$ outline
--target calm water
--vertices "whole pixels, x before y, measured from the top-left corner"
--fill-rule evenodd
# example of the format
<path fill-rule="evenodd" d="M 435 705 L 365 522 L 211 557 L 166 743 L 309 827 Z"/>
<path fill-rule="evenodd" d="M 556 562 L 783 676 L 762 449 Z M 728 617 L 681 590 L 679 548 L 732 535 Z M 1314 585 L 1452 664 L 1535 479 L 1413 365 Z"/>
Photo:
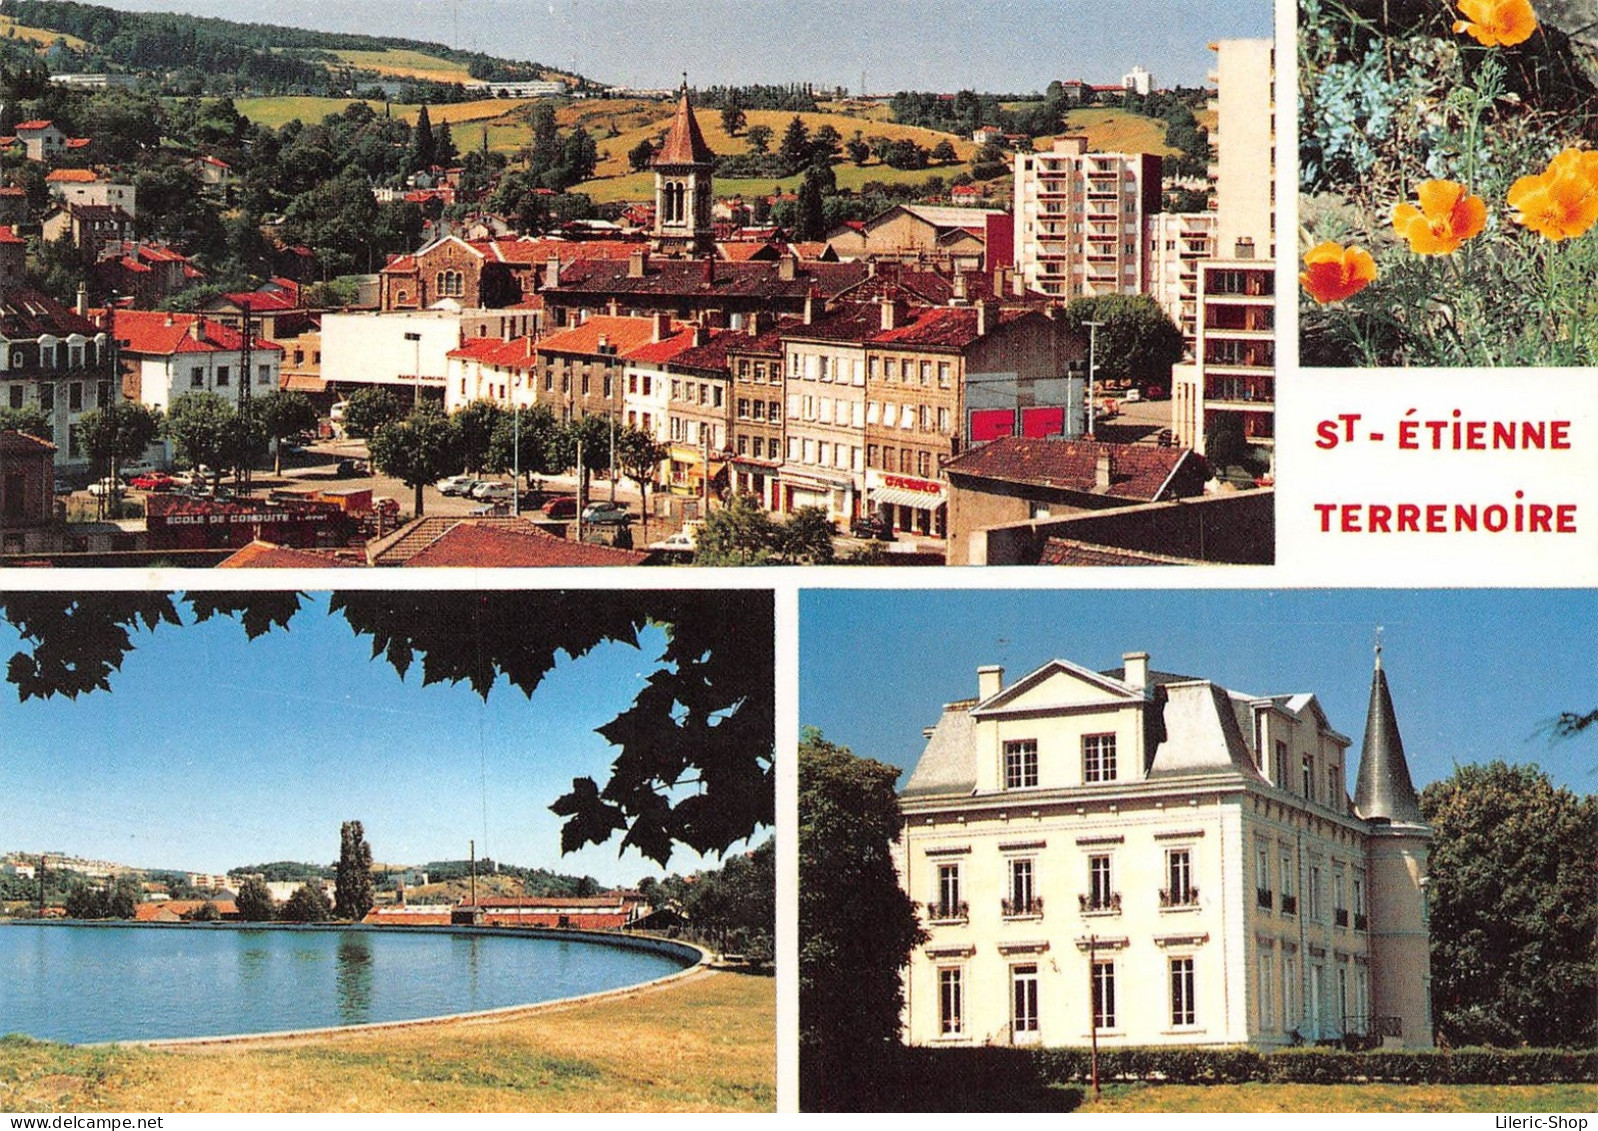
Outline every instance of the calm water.
<path fill-rule="evenodd" d="M 572 940 L 468 934 L 187 928 L 183 929 L 7 925 L 0 928 L 0 1034 L 18 1032 L 41 1038 L 75 1043 L 265 1032 L 417 1018 L 551 1000 L 644 982 L 680 970 L 685 963 L 654 953 Z"/>

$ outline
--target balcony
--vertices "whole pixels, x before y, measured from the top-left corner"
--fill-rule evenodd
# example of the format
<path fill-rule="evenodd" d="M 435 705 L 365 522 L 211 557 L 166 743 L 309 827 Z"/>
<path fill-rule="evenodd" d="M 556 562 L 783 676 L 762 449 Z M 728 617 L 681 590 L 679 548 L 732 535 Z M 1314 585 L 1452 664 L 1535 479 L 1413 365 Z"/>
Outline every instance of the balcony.
<path fill-rule="evenodd" d="M 930 902 L 926 905 L 929 919 L 932 923 L 960 923 L 968 921 L 969 905 L 963 901 L 956 904 L 936 902 Z"/>
<path fill-rule="evenodd" d="M 1082 914 L 1119 914 L 1121 910 L 1121 894 L 1116 892 L 1092 894 L 1079 894 L 1079 908 Z"/>
<path fill-rule="evenodd" d="M 1199 889 L 1195 886 L 1190 886 L 1184 889 L 1161 889 L 1159 893 L 1160 908 L 1175 908 L 1196 907 L 1199 902 Z"/>
<path fill-rule="evenodd" d="M 1003 917 L 1007 918 L 1030 917 L 1041 917 L 1043 913 L 1043 901 L 1041 897 L 1035 897 L 1023 900 L 1002 899 L 1001 904 L 1001 912 Z"/>
<path fill-rule="evenodd" d="M 1368 916 L 1362 913 L 1356 913 L 1354 917 L 1354 926 L 1357 931 L 1368 931 L 1369 927 Z"/>
<path fill-rule="evenodd" d="M 1346 908 L 1336 908 L 1334 911 L 1334 926 L 1341 928 L 1346 928 L 1349 924 L 1349 914 Z"/>
<path fill-rule="evenodd" d="M 1257 888 L 1257 906 L 1262 909 L 1271 910 L 1274 905 L 1274 894 L 1272 890 L 1264 888 Z"/>
<path fill-rule="evenodd" d="M 1284 894 L 1281 900 L 1281 912 L 1284 914 L 1291 914 L 1296 915 L 1297 909 L 1296 895 Z"/>

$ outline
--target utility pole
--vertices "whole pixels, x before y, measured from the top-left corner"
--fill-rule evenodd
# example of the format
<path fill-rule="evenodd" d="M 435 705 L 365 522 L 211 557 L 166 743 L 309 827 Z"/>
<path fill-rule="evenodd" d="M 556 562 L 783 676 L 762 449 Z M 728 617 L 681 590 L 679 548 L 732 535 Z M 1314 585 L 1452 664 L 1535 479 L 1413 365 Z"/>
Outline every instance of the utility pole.
<path fill-rule="evenodd" d="M 243 421 L 249 421 L 252 408 L 252 366 L 251 333 L 252 311 L 250 299 L 246 296 L 240 301 L 241 313 L 240 379 L 238 398 L 239 414 Z M 250 494 L 253 480 L 250 453 L 241 451 L 239 485 L 242 494 Z M 245 434 L 241 429 L 241 436 Z"/>
<path fill-rule="evenodd" d="M 1093 439 L 1095 432 L 1094 393 L 1096 369 L 1096 330 L 1105 324 L 1101 322 L 1085 322 L 1082 324 L 1090 329 L 1090 339 L 1086 416 L 1086 436 Z"/>
<path fill-rule="evenodd" d="M 582 441 L 580 435 L 576 442 L 577 484 L 576 533 L 578 543 L 582 541 L 583 532 L 582 513 L 585 503 Z"/>

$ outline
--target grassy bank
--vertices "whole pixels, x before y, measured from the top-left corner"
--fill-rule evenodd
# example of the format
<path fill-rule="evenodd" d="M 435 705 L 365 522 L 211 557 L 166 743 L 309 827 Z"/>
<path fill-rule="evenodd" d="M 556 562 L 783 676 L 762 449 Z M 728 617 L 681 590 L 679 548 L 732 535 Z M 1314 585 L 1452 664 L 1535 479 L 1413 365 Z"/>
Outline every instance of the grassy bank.
<path fill-rule="evenodd" d="M 1325 1085 L 1256 1083 L 1236 1085 L 1112 1085 L 1105 1087 L 1099 1104 L 1086 1097 L 1078 1110 L 1085 1112 L 1450 1112 L 1586 1112 L 1598 1107 L 1598 1086 L 1578 1084 L 1555 1084 L 1522 1086 L 1357 1084 Z"/>
<path fill-rule="evenodd" d="M 0 1112 L 450 1111 L 767 1111 L 775 1109 L 775 980 L 718 971 L 595 1003 L 552 1008 L 508 1019 L 456 1022 L 398 1030 L 175 1049 L 116 1048 L 84 1049 L 11 1037 L 0 1039 Z"/>

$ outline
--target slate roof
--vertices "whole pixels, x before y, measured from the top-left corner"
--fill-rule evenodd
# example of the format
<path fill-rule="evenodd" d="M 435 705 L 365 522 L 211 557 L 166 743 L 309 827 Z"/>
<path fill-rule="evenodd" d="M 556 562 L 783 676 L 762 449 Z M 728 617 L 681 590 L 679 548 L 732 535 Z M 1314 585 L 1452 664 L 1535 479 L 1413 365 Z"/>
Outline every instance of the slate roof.
<path fill-rule="evenodd" d="M 871 344 L 962 350 L 978 340 L 978 311 L 969 307 L 941 307 L 918 313 L 907 324 L 888 331 L 881 331 L 869 339 Z M 1025 318 L 1031 312 L 1008 310 L 994 310 L 991 327 Z"/>
<path fill-rule="evenodd" d="M 785 299 L 799 303 L 813 291 L 828 299 L 857 284 L 866 276 L 867 266 L 862 263 L 806 263 L 799 266 L 791 280 L 780 278 L 781 263 L 753 261 L 740 263 L 715 262 L 709 279 L 704 261 L 654 258 L 649 261 L 642 276 L 630 276 L 628 261 L 580 260 L 563 269 L 559 287 L 552 289 L 555 297 L 628 295 L 739 298 L 759 300 Z"/>
<path fill-rule="evenodd" d="M 1085 440 L 1036 439 L 1010 436 L 969 450 L 946 464 L 947 475 L 991 480 L 1146 501 L 1162 500 L 1179 467 L 1193 455 L 1189 449 L 1103 443 Z M 1098 458 L 1105 453 L 1112 459 L 1109 490 L 1097 487 Z"/>
<path fill-rule="evenodd" d="M 0 336 L 13 341 L 35 338 L 42 334 L 63 336 L 75 333 L 91 338 L 100 332 L 100 327 L 45 294 L 23 287 L 13 287 L 0 294 Z"/>
<path fill-rule="evenodd" d="M 652 159 L 652 166 L 714 164 L 715 156 L 703 137 L 694 114 L 686 84 L 681 90 L 675 115 L 659 150 Z"/>

